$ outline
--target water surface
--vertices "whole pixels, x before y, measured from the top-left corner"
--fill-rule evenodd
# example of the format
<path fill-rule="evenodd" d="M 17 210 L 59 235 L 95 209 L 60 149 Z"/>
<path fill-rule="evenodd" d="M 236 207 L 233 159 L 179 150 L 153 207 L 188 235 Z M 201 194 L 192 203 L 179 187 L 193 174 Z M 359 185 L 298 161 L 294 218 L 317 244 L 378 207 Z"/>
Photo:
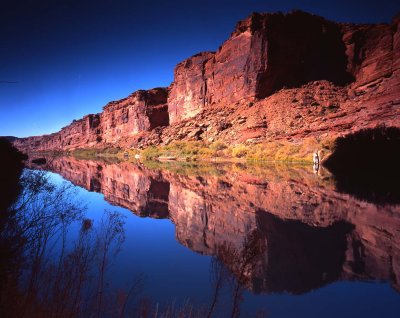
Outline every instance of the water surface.
<path fill-rule="evenodd" d="M 85 249 L 93 249 L 88 260 L 79 301 L 64 302 L 73 305 L 76 316 L 90 316 L 89 312 L 96 312 L 101 316 L 141 316 L 156 311 L 160 317 L 190 309 L 192 316 L 208 317 L 329 317 L 398 317 L 400 310 L 400 205 L 376 203 L 372 200 L 356 198 L 350 194 L 337 191 L 335 179 L 323 170 L 314 173 L 312 167 L 271 165 L 265 166 L 234 164 L 229 165 L 151 164 L 81 160 L 70 157 L 51 159 L 44 167 L 49 182 L 57 188 L 70 184 L 67 198 L 79 203 L 82 209 L 63 229 L 49 238 L 51 250 L 46 261 L 53 266 L 67 266 L 67 257 L 60 263 L 60 251 L 63 245 L 70 260 Z M 49 302 L 56 302 L 55 291 L 41 290 L 35 292 L 47 297 Z M 37 279 L 44 279 L 45 275 L 37 275 Z M 22 282 L 22 288 L 26 288 L 28 282 Z M 24 260 L 30 263 L 30 255 Z"/>

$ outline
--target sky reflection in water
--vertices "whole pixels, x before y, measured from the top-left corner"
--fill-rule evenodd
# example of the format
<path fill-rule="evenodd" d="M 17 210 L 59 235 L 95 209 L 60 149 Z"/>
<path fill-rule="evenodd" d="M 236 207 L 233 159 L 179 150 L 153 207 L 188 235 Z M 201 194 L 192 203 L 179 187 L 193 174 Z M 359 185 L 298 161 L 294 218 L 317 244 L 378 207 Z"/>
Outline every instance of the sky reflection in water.
<path fill-rule="evenodd" d="M 164 167 L 152 169 L 128 163 L 109 163 L 59 158 L 49 164 L 47 169 L 59 173 L 78 186 L 78 197 L 87 204 L 86 218 L 92 219 L 95 226 L 99 223 L 105 210 L 116 211 L 124 216 L 125 239 L 119 252 L 107 269 L 106 276 L 112 290 L 127 290 L 137 277 L 143 277 L 141 296 L 161 304 L 190 302 L 197 306 L 208 306 L 212 297 L 212 256 L 217 256 L 246 288 L 238 290 L 245 295 L 240 305 L 241 317 L 254 316 L 257 309 L 262 309 L 271 317 L 352 317 L 356 316 L 373 317 L 379 316 L 396 317 L 400 311 L 400 303 L 397 265 L 399 258 L 397 241 L 400 210 L 399 206 L 378 206 L 335 191 L 332 179 L 328 176 L 316 176 L 307 168 L 202 167 L 198 168 Z M 259 244 L 260 255 L 256 255 L 249 267 L 236 265 L 246 257 L 239 252 L 252 230 L 256 231 L 254 244 Z M 229 316 L 231 304 L 231 285 L 227 284 L 216 311 L 216 316 Z M 51 181 L 59 186 L 63 181 L 59 174 L 49 173 Z M 71 233 L 78 233 L 80 224 L 75 224 Z M 241 276 L 236 271 L 244 268 L 248 274 Z M 116 204 L 131 208 L 133 212 Z M 153 219 L 166 216 L 170 219 Z M 147 218 L 139 217 L 134 214 L 151 217 Z M 83 188 L 100 192 L 90 192 Z"/>

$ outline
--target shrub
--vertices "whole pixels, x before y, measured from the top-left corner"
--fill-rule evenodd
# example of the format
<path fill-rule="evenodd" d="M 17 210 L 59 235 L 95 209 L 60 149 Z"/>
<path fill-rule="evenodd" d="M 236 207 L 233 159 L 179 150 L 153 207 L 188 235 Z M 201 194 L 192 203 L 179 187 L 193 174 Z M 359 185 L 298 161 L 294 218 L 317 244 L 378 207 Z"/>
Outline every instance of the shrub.
<path fill-rule="evenodd" d="M 241 145 L 234 146 L 232 149 L 232 157 L 240 158 L 244 157 L 248 154 L 249 150 L 246 146 L 241 144 Z"/>
<path fill-rule="evenodd" d="M 220 151 L 225 149 L 228 148 L 226 144 L 220 141 L 217 141 L 215 142 L 210 145 L 210 149 L 216 151 Z"/>
<path fill-rule="evenodd" d="M 151 146 L 149 147 L 148 147 L 141 152 L 141 156 L 146 160 L 150 160 L 158 158 L 162 153 L 160 148 L 159 147 Z"/>

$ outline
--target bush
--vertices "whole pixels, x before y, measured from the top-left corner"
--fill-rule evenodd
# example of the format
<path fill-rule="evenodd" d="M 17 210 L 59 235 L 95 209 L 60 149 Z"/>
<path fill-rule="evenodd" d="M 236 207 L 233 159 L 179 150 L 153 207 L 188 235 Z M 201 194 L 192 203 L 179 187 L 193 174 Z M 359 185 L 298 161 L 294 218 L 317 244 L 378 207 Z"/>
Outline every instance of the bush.
<path fill-rule="evenodd" d="M 228 148 L 226 144 L 220 141 L 217 141 L 215 142 L 210 145 L 210 149 L 216 151 L 220 151 L 225 149 Z"/>
<path fill-rule="evenodd" d="M 319 140 L 315 137 L 308 137 L 294 141 L 274 141 L 257 144 L 240 144 L 229 146 L 219 140 L 212 143 L 208 143 L 201 141 L 192 141 L 190 142 L 178 141 L 162 146 L 150 146 L 143 150 L 133 149 L 108 148 L 98 149 L 89 148 L 87 149 L 77 149 L 72 152 L 73 156 L 90 159 L 94 157 L 125 158 L 124 154 L 128 154 L 130 158 L 134 158 L 135 154 L 140 154 L 144 160 L 154 160 L 160 157 L 173 157 L 179 160 L 196 160 L 217 158 L 235 158 L 258 161 L 281 161 L 312 162 L 312 155 L 315 150 L 324 150 L 325 154 L 331 152 L 334 146 L 334 138 Z"/>
<path fill-rule="evenodd" d="M 141 156 L 146 160 L 150 160 L 158 158 L 162 153 L 160 148 L 153 146 L 151 146 L 145 149 L 141 152 Z"/>
<path fill-rule="evenodd" d="M 85 148 L 75 149 L 70 152 L 74 157 L 85 159 L 89 159 L 99 157 L 115 157 L 119 156 L 122 152 L 123 151 L 119 148 L 110 147 L 106 148 Z"/>
<path fill-rule="evenodd" d="M 232 157 L 241 158 L 245 157 L 248 154 L 249 150 L 247 147 L 247 146 L 241 144 L 241 145 L 234 146 L 232 149 Z"/>

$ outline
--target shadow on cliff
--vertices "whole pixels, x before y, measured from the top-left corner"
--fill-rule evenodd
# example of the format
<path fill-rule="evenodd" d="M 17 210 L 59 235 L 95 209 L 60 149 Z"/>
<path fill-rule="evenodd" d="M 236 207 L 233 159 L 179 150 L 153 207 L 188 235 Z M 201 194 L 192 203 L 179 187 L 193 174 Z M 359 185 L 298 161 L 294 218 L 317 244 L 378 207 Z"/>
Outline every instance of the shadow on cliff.
<path fill-rule="evenodd" d="M 315 80 L 327 80 L 341 86 L 346 85 L 354 80 L 354 76 L 347 71 L 347 63 L 346 48 L 342 38 L 342 32 L 337 24 L 299 10 L 295 10 L 285 16 L 279 14 L 268 17 L 267 27 L 262 28 L 262 15 L 254 14 L 255 26 L 259 25 L 260 31 L 268 32 L 268 68 L 260 74 L 256 90 L 258 98 L 264 98 L 268 96 L 282 88 L 295 88 Z"/>
<path fill-rule="evenodd" d="M 324 164 L 335 176 L 337 189 L 342 192 L 348 193 L 360 199 L 370 202 L 381 204 L 400 204 L 400 189 L 399 185 L 400 175 L 400 129 L 393 127 L 385 127 L 383 126 L 372 129 L 365 129 L 349 135 L 337 139 L 334 153 L 328 158 Z"/>

